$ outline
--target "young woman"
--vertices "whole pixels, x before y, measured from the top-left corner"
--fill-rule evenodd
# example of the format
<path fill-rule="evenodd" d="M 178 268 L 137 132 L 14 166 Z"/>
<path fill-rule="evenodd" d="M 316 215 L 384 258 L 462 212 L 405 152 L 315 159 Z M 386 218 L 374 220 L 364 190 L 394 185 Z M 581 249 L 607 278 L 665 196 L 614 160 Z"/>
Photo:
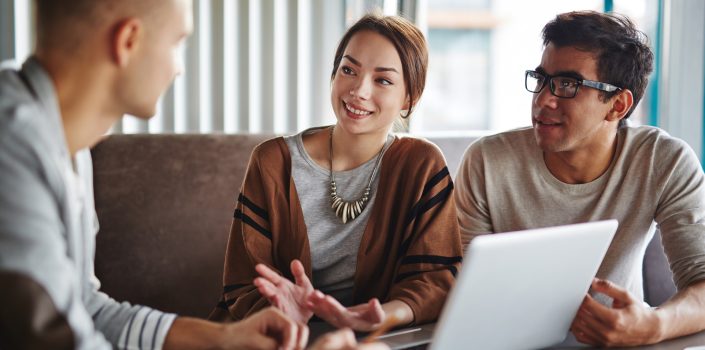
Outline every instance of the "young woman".
<path fill-rule="evenodd" d="M 305 322 L 315 315 L 336 326 L 372 331 L 393 314 L 398 325 L 433 321 L 437 318 L 462 260 L 462 254 L 451 179 L 441 152 L 435 145 L 420 139 L 396 136 L 390 133 L 396 119 L 410 115 L 424 88 L 428 57 L 425 38 L 414 25 L 400 17 L 367 15 L 350 28 L 343 37 L 336 52 L 332 74 L 331 101 L 337 120 L 336 125 L 310 129 L 296 135 L 270 140 L 258 146 L 253 152 L 237 205 L 226 254 L 223 299 L 210 318 L 217 319 L 240 319 L 272 303 L 298 322 Z"/>

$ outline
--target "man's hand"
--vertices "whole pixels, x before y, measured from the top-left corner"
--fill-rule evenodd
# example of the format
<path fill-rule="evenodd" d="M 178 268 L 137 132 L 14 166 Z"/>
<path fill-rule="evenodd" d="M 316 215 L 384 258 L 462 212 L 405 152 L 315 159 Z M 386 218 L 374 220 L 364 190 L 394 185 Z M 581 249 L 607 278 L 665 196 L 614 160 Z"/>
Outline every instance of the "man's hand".
<path fill-rule="evenodd" d="M 231 341 L 226 348 L 239 349 L 304 349 L 308 340 L 308 327 L 304 324 L 298 324 L 287 317 L 280 311 L 274 308 L 270 307 L 259 312 L 239 322 L 226 325 L 227 336 Z"/>
<path fill-rule="evenodd" d="M 274 349 L 299 350 L 304 348 L 308 339 L 308 329 L 306 325 L 297 323 L 288 318 L 280 311 L 275 308 L 271 307 L 259 312 L 240 322 L 225 324 L 216 323 L 189 317 L 178 317 L 174 322 L 167 335 L 163 348 L 167 350 L 206 349 Z"/>
<path fill-rule="evenodd" d="M 587 295 L 582 303 L 572 324 L 571 329 L 577 340 L 583 343 L 599 346 L 631 346 L 651 344 L 656 343 L 662 340 L 660 322 L 655 311 L 644 306 L 642 302 L 636 299 L 624 289 L 606 280 L 595 278 L 592 283 L 592 290 L 597 293 L 601 293 L 613 299 L 612 307 L 607 307 L 599 303 L 592 296 Z"/>
<path fill-rule="evenodd" d="M 314 311 L 317 316 L 334 326 L 341 328 L 348 327 L 360 331 L 370 331 L 376 329 L 385 320 L 385 313 L 378 299 L 374 298 L 367 303 L 346 308 L 342 305 L 334 298 L 319 291 L 314 291 L 308 298 L 309 304 L 309 308 Z"/>
<path fill-rule="evenodd" d="M 353 332 L 349 329 L 344 329 L 334 332 L 328 333 L 320 337 L 309 350 L 389 350 L 388 346 L 382 343 L 357 344 Z"/>
<path fill-rule="evenodd" d="M 254 284 L 262 295 L 269 300 L 270 303 L 278 308 L 295 321 L 304 324 L 312 317 L 313 311 L 309 309 L 307 301 L 310 295 L 314 290 L 312 285 L 305 273 L 304 267 L 299 260 L 292 260 L 290 267 L 295 279 L 295 284 L 280 275 L 263 264 L 259 264 L 254 268 L 261 275 L 254 280 Z"/>

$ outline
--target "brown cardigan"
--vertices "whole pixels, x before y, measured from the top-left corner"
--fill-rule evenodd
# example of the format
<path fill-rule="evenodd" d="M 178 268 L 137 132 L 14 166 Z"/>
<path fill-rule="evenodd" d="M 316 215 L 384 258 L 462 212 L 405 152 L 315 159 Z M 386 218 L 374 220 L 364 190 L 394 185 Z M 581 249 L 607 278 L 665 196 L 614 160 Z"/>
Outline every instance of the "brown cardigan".
<path fill-rule="evenodd" d="M 436 146 L 424 140 L 408 137 L 397 137 L 384 155 L 379 172 L 378 192 L 368 221 L 360 243 L 354 280 L 353 300 L 356 305 L 377 296 L 381 302 L 400 300 L 408 304 L 413 311 L 416 325 L 433 321 L 438 317 L 462 261 L 462 253 L 452 183 L 443 155 Z M 293 281 L 288 265 L 294 259 L 301 259 L 307 274 L 311 279 L 311 258 L 306 226 L 291 172 L 290 152 L 282 137 L 264 142 L 253 151 L 235 211 L 225 258 L 224 287 L 222 299 L 210 316 L 213 320 L 227 321 L 238 320 L 269 305 L 252 283 L 257 274 L 254 268 L 257 263 L 264 263 Z"/>

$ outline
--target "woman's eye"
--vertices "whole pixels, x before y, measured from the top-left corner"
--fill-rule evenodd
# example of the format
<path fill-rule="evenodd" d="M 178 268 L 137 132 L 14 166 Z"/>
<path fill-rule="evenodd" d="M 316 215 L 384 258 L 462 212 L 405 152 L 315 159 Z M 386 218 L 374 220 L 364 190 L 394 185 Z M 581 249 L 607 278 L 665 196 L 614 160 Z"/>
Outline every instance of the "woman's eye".
<path fill-rule="evenodd" d="M 352 69 L 350 67 L 344 66 L 340 68 L 342 69 L 341 70 L 344 74 L 349 75 L 353 74 L 354 73 Z"/>
<path fill-rule="evenodd" d="M 393 85 L 393 84 L 390 80 L 384 79 L 378 79 L 378 82 L 383 85 Z"/>

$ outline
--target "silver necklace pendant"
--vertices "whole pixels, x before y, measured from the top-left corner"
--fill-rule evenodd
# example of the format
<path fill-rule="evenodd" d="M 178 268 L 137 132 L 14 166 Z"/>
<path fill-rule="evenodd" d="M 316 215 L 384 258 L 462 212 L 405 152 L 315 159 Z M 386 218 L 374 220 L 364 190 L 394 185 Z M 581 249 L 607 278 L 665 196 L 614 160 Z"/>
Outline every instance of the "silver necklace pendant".
<path fill-rule="evenodd" d="M 331 206 L 337 216 L 341 219 L 344 224 L 357 218 L 365 208 L 369 199 L 370 187 L 368 184 L 362 197 L 357 200 L 349 202 L 344 200 L 337 194 L 337 190 L 335 180 L 331 180 L 331 194 L 332 204 Z"/>
<path fill-rule="evenodd" d="M 379 168 L 381 162 L 385 147 L 383 146 L 378 153 L 376 162 L 371 174 L 365 191 L 361 198 L 349 202 L 342 199 L 337 193 L 336 183 L 334 178 L 333 167 L 333 139 L 334 125 L 330 131 L 329 144 L 330 168 L 330 192 L 332 203 L 331 207 L 335 213 L 336 216 L 341 219 L 344 224 L 357 218 L 365 208 L 368 202 L 372 184 L 375 175 Z"/>

